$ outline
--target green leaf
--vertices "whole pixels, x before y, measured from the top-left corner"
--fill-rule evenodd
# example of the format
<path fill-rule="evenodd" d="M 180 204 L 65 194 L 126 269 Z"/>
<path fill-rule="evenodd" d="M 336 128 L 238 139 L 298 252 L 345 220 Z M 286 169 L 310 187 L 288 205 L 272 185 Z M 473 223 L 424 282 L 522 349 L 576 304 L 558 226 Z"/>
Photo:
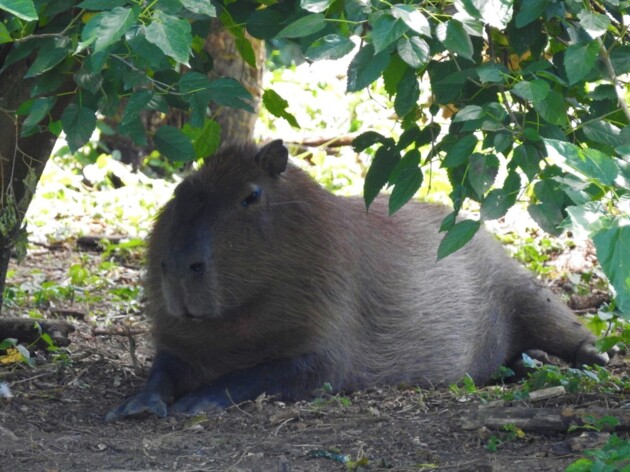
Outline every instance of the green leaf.
<path fill-rule="evenodd" d="M 233 28 L 231 30 L 235 38 L 235 44 L 236 48 L 243 59 L 250 66 L 255 69 L 257 68 L 256 55 L 252 45 L 247 37 L 246 37 L 242 28 L 237 29 Z"/>
<path fill-rule="evenodd" d="M 94 52 L 98 52 L 117 42 L 135 23 L 137 19 L 138 13 L 135 8 L 116 7 L 109 11 L 104 11 L 95 15 L 87 22 L 82 31 L 81 36 L 82 41 L 87 44 L 94 43 Z"/>
<path fill-rule="evenodd" d="M 438 260 L 443 258 L 453 253 L 462 247 L 471 240 L 480 227 L 481 222 L 466 219 L 456 223 L 451 227 L 442 240 L 438 248 Z"/>
<path fill-rule="evenodd" d="M 550 0 L 522 0 L 520 8 L 515 18 L 515 24 L 517 28 L 522 28 L 536 20 L 542 15 L 550 2 Z"/>
<path fill-rule="evenodd" d="M 262 98 L 263 103 L 269 112 L 273 115 L 279 118 L 283 118 L 288 121 L 291 126 L 299 129 L 300 127 L 295 117 L 290 113 L 287 110 L 289 103 L 276 92 L 272 89 L 268 89 L 264 91 Z"/>
<path fill-rule="evenodd" d="M 512 158 L 513 165 L 520 167 L 521 169 L 526 175 L 531 182 L 534 179 L 538 173 L 540 168 L 540 162 L 543 157 L 536 148 L 536 147 L 530 144 L 520 144 L 513 150 L 513 160 Z"/>
<path fill-rule="evenodd" d="M 74 74 L 74 80 L 77 85 L 83 89 L 96 94 L 98 90 L 101 86 L 103 81 L 103 76 L 99 73 L 93 73 L 88 70 L 83 66 L 78 72 Z"/>
<path fill-rule="evenodd" d="M 550 178 L 546 178 L 537 182 L 534 186 L 534 194 L 540 202 L 553 204 L 559 207 L 563 204 L 565 195 L 561 184 L 554 179 Z"/>
<path fill-rule="evenodd" d="M 514 0 L 472 0 L 472 3 L 480 14 L 480 18 L 485 23 L 500 30 L 504 30 L 512 18 Z"/>
<path fill-rule="evenodd" d="M 421 169 L 419 167 L 411 168 L 407 167 L 401 172 L 396 181 L 389 199 L 389 215 L 391 216 L 409 201 L 415 194 L 422 184 L 423 176 Z"/>
<path fill-rule="evenodd" d="M 401 4 L 392 5 L 391 13 L 394 18 L 402 20 L 409 28 L 419 34 L 429 37 L 431 37 L 431 30 L 429 22 L 416 6 Z"/>
<path fill-rule="evenodd" d="M 565 472 L 593 472 L 593 463 L 590 459 L 582 458 L 574 462 L 569 465 L 565 470 Z"/>
<path fill-rule="evenodd" d="M 329 34 L 313 42 L 306 52 L 306 57 L 312 61 L 323 60 L 335 60 L 345 56 L 353 50 L 355 45 L 349 38 L 335 34 Z"/>
<path fill-rule="evenodd" d="M 477 138 L 472 134 L 468 134 L 463 137 L 455 142 L 455 143 L 448 151 L 442 163 L 442 167 L 447 168 L 452 168 L 457 167 L 465 162 L 472 154 L 478 142 Z"/>
<path fill-rule="evenodd" d="M 581 149 L 579 154 L 581 159 L 576 162 L 569 162 L 570 165 L 573 165 L 588 177 L 610 186 L 614 185 L 615 180 L 619 172 L 619 169 L 614 160 L 613 157 L 598 150 L 597 149 Z"/>
<path fill-rule="evenodd" d="M 608 121 L 591 121 L 584 124 L 582 128 L 586 137 L 590 140 L 596 143 L 603 144 L 607 146 L 616 147 L 624 145 L 626 141 L 622 136 L 619 129 Z"/>
<path fill-rule="evenodd" d="M 96 125 L 96 116 L 94 110 L 80 106 L 75 103 L 71 103 L 66 108 L 62 114 L 61 119 L 63 130 L 66 135 L 66 139 L 71 152 L 74 153 L 82 146 L 88 142 L 94 132 Z"/>
<path fill-rule="evenodd" d="M 398 116 L 402 118 L 415 107 L 419 98 L 419 88 L 418 79 L 414 70 L 408 68 L 408 69 L 399 82 L 398 89 L 394 103 L 394 109 Z"/>
<path fill-rule="evenodd" d="M 39 51 L 37 57 L 24 76 L 26 78 L 31 78 L 53 69 L 58 64 L 64 60 L 65 58 L 69 56 L 69 50 L 62 47 L 54 47 L 52 42 L 50 45 L 43 46 Z"/>
<path fill-rule="evenodd" d="M 468 105 L 457 112 L 453 119 L 453 122 L 463 122 L 473 120 L 477 120 L 483 117 L 485 113 L 482 107 L 475 105 Z"/>
<path fill-rule="evenodd" d="M 474 51 L 472 42 L 462 23 L 456 20 L 452 19 L 439 25 L 436 31 L 438 38 L 448 50 L 467 59 L 471 59 Z"/>
<path fill-rule="evenodd" d="M 479 77 L 480 81 L 484 84 L 489 83 L 493 83 L 502 84 L 506 82 L 506 78 L 509 76 L 509 72 L 504 65 L 490 62 L 483 64 L 476 68 L 476 71 Z"/>
<path fill-rule="evenodd" d="M 193 143 L 195 154 L 197 158 L 204 158 L 213 155 L 219 148 L 221 141 L 221 126 L 215 120 L 205 119 L 204 126 L 200 133 L 194 138 Z"/>
<path fill-rule="evenodd" d="M 512 89 L 512 92 L 518 96 L 535 104 L 543 101 L 551 91 L 549 84 L 545 80 L 537 79 L 531 82 L 525 81 L 518 82 Z"/>
<path fill-rule="evenodd" d="M 77 7 L 83 9 L 96 11 L 107 10 L 111 10 L 116 7 L 120 7 L 126 4 L 128 0 L 84 0 L 77 5 Z"/>
<path fill-rule="evenodd" d="M 405 37 L 400 39 L 397 44 L 397 50 L 400 57 L 404 61 L 410 66 L 416 69 L 420 68 L 429 62 L 430 56 L 430 48 L 426 41 L 418 37 L 414 36 L 409 38 Z"/>
<path fill-rule="evenodd" d="M 12 14 L 26 21 L 31 21 L 38 20 L 38 15 L 32 0 L 0 0 L 0 9 L 7 11 Z"/>
<path fill-rule="evenodd" d="M 537 224 L 545 231 L 553 235 L 560 235 L 562 232 L 560 226 L 564 219 L 562 212 L 559 206 L 552 203 L 544 203 L 540 204 L 530 204 L 527 211 Z"/>
<path fill-rule="evenodd" d="M 282 29 L 281 22 L 285 19 L 285 15 L 278 11 L 271 8 L 264 8 L 253 12 L 249 17 L 247 21 L 246 28 L 249 34 L 255 38 L 267 40 L 273 39 Z"/>
<path fill-rule="evenodd" d="M 374 158 L 366 175 L 364 183 L 364 198 L 367 209 L 369 207 L 385 184 L 387 183 L 390 175 L 400 159 L 400 154 L 393 146 L 383 145 L 376 151 Z"/>
<path fill-rule="evenodd" d="M 408 65 L 397 55 L 390 55 L 391 59 L 388 65 L 382 73 L 384 87 L 387 94 L 391 97 L 395 95 L 397 91 L 399 83 L 403 75 L 408 69 Z"/>
<path fill-rule="evenodd" d="M 291 23 L 280 31 L 276 36 L 276 38 L 298 38 L 308 36 L 322 30 L 326 25 L 326 20 L 324 14 L 320 13 L 313 13 L 300 18 Z"/>
<path fill-rule="evenodd" d="M 155 134 L 154 139 L 154 143 L 157 150 L 171 161 L 184 162 L 191 161 L 196 158 L 196 154 L 190 139 L 178 129 L 172 126 L 167 125 L 159 128 Z"/>
<path fill-rule="evenodd" d="M 0 44 L 5 44 L 13 41 L 13 38 L 12 38 L 10 33 L 4 24 L 5 23 L 0 23 Z"/>
<path fill-rule="evenodd" d="M 118 129 L 119 133 L 126 136 L 129 136 L 136 145 L 143 147 L 148 145 L 148 140 L 146 135 L 146 131 L 139 117 L 139 116 L 134 119 L 124 124 L 121 123 Z"/>
<path fill-rule="evenodd" d="M 504 189 L 492 189 L 486 196 L 481 203 L 480 216 L 483 221 L 494 220 L 503 217 L 514 203 L 510 195 L 507 194 Z"/>
<path fill-rule="evenodd" d="M 388 182 L 389 185 L 395 185 L 401 175 L 406 172 L 409 172 L 419 167 L 421 158 L 420 152 L 416 149 L 412 149 L 405 154 L 405 155 L 396 165 L 394 169 L 390 174 Z M 399 150 L 404 148 L 400 146 L 400 141 L 397 147 Z"/>
<path fill-rule="evenodd" d="M 382 51 L 376 55 L 374 52 L 374 46 L 371 44 L 365 44 L 357 53 L 350 63 L 347 76 L 347 92 L 356 92 L 366 87 L 379 78 L 381 74 L 389 64 L 391 57 L 387 51 Z"/>
<path fill-rule="evenodd" d="M 160 48 L 164 54 L 172 58 L 179 63 L 186 64 L 190 56 L 192 41 L 191 26 L 187 20 L 168 15 L 158 10 L 154 12 L 151 23 L 145 29 L 145 34 L 147 41 L 154 44 Z"/>
<path fill-rule="evenodd" d="M 409 30 L 409 27 L 401 20 L 387 14 L 382 14 L 377 17 L 372 26 L 372 38 L 374 47 L 377 54 L 388 47 L 396 41 Z"/>
<path fill-rule="evenodd" d="M 131 121 L 139 119 L 140 112 L 145 109 L 155 94 L 151 91 L 146 89 L 141 89 L 137 91 L 129 98 L 125 107 L 123 115 L 121 119 L 121 125 L 125 126 L 129 124 Z"/>
<path fill-rule="evenodd" d="M 57 98 L 55 95 L 50 97 L 40 97 L 33 100 L 28 116 L 23 120 L 22 127 L 21 136 L 28 136 L 38 131 L 37 124 L 46 117 L 56 102 Z"/>
<path fill-rule="evenodd" d="M 493 154 L 487 154 L 475 153 L 470 156 L 469 165 L 468 179 L 474 191 L 481 197 L 486 193 L 494 183 L 499 169 L 499 159 Z"/>
<path fill-rule="evenodd" d="M 320 13 L 326 11 L 331 4 L 332 4 L 332 0 L 300 0 L 300 6 L 305 10 L 314 13 Z"/>
<path fill-rule="evenodd" d="M 588 178 L 594 179 L 603 184 L 612 186 L 620 170 L 612 157 L 595 149 L 583 149 L 571 143 L 549 139 L 543 139 L 549 156 L 564 159 L 567 164 Z"/>
<path fill-rule="evenodd" d="M 551 124 L 562 126 L 566 125 L 567 121 L 567 111 L 565 101 L 563 95 L 555 91 L 551 91 L 544 100 L 538 102 L 534 102 L 534 108 L 544 120 Z"/>
<path fill-rule="evenodd" d="M 568 47 L 565 53 L 564 60 L 564 65 L 568 80 L 570 85 L 576 84 L 584 78 L 593 68 L 597 59 L 600 47 L 598 41 L 594 40 L 586 44 L 575 44 Z"/>
<path fill-rule="evenodd" d="M 630 319 L 630 223 L 627 219 L 615 218 L 606 227 L 596 233 L 592 238 L 596 249 L 598 259 L 604 272 L 615 289 L 617 306 L 625 315 L 626 319 Z"/>
<path fill-rule="evenodd" d="M 219 105 L 227 106 L 244 109 L 253 112 L 250 102 L 251 95 L 237 80 L 226 77 L 210 81 L 206 75 L 193 71 L 183 75 L 178 82 L 178 86 L 181 93 L 191 95 L 196 105 L 205 107 L 208 101 L 213 101 Z"/>
<path fill-rule="evenodd" d="M 250 92 L 239 82 L 232 78 L 224 77 L 222 78 L 211 81 L 207 89 L 210 95 L 210 99 L 219 105 L 243 109 L 253 113 L 254 111 L 249 101 L 252 99 Z"/>
<path fill-rule="evenodd" d="M 212 18 L 218 17 L 215 6 L 209 1 L 205 0 L 179 0 L 186 10 L 198 15 L 206 16 Z"/>
<path fill-rule="evenodd" d="M 586 9 L 583 9 L 577 14 L 580 19 L 580 24 L 584 30 L 588 33 L 591 38 L 595 39 L 605 34 L 610 24 L 610 20 L 605 14 L 596 13 Z"/>
<path fill-rule="evenodd" d="M 379 143 L 384 144 L 388 142 L 392 138 L 387 138 L 379 133 L 372 131 L 367 131 L 354 138 L 352 145 L 355 152 L 361 152 L 375 144 Z"/>

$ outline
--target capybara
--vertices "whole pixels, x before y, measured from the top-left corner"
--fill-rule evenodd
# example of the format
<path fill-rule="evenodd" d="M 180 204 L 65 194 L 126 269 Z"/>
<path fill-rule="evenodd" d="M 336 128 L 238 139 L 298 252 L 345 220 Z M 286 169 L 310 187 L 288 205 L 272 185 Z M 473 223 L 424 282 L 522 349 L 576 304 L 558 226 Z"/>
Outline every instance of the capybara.
<path fill-rule="evenodd" d="M 437 231 L 448 209 L 434 204 L 411 203 L 389 218 L 386 201 L 377 199 L 367 212 L 362 199 L 333 196 L 288 161 L 288 151 L 279 139 L 259 149 L 251 143 L 230 147 L 209 158 L 201 170 L 185 179 L 159 215 L 149 241 L 146 285 L 147 311 L 153 323 L 157 353 L 145 388 L 106 415 L 108 420 L 148 412 L 164 417 L 169 412 L 193 413 L 253 399 L 263 392 L 290 400 L 306 398 L 325 383 L 346 392 L 371 386 L 402 383 L 426 387 L 450 384 L 469 374 L 479 385 L 488 382 L 500 366 L 536 348 L 575 364 L 606 364 L 607 356 L 594 350 L 594 337 L 556 296 L 535 282 L 488 233 L 481 231 L 463 249 L 437 262 L 436 253 L 442 235 Z"/>

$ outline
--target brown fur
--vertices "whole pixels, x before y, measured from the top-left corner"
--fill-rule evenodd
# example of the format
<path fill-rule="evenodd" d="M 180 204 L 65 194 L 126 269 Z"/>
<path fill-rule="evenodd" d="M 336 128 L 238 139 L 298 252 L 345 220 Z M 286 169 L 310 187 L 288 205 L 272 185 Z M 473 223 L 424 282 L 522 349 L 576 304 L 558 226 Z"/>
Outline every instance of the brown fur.
<path fill-rule="evenodd" d="M 290 163 L 284 172 L 285 147 L 274 141 L 255 160 L 258 150 L 253 144 L 230 148 L 210 158 L 204 167 L 181 184 L 157 220 L 149 243 L 147 284 L 148 312 L 153 319 L 158 350 L 169 352 L 190 364 L 199 374 L 191 390 L 207 384 L 224 374 L 274 360 L 315 353 L 319 362 L 318 381 L 330 382 L 337 390 L 351 390 L 373 385 L 405 382 L 425 386 L 449 384 L 469 374 L 479 383 L 487 382 L 499 367 L 529 349 L 540 349 L 571 362 L 605 362 L 605 356 L 597 354 L 592 346 L 593 337 L 549 290 L 541 287 L 509 257 L 492 237 L 482 230 L 461 251 L 436 262 L 440 222 L 449 210 L 441 206 L 411 202 L 392 217 L 387 216 L 386 201 L 378 198 L 367 213 L 361 199 L 332 196 Z M 245 208 L 242 201 L 256 188 L 263 189 L 259 200 Z"/>

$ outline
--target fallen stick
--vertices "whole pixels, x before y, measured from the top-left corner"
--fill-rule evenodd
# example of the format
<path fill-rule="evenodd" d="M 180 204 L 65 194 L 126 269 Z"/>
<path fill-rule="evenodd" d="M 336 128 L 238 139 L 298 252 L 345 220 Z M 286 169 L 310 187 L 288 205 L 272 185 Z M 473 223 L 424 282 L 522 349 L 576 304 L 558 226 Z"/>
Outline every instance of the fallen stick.
<path fill-rule="evenodd" d="M 590 408 L 586 409 L 564 408 L 536 408 L 514 407 L 494 408 L 482 409 L 466 413 L 460 422 L 463 430 L 473 430 L 485 427 L 489 429 L 501 429 L 507 425 L 513 425 L 525 431 L 552 432 L 566 432 L 570 426 L 582 426 L 592 423 L 591 418 L 597 420 L 607 416 L 615 417 L 619 423 L 615 428 L 606 427 L 601 429 L 620 431 L 630 431 L 630 410 L 622 409 Z M 585 421 L 585 417 L 590 419 Z"/>
<path fill-rule="evenodd" d="M 57 346 L 67 346 L 70 342 L 68 337 L 69 333 L 74 332 L 76 328 L 70 323 L 63 320 L 46 320 L 27 318 L 0 318 L 0 341 L 9 338 L 14 338 L 23 344 L 30 344 L 36 341 L 40 338 L 40 334 L 39 330 L 35 328 L 35 323 L 39 324 L 43 333 L 47 333 L 52 339 Z M 40 340 L 37 346 L 46 348 L 47 344 Z"/>

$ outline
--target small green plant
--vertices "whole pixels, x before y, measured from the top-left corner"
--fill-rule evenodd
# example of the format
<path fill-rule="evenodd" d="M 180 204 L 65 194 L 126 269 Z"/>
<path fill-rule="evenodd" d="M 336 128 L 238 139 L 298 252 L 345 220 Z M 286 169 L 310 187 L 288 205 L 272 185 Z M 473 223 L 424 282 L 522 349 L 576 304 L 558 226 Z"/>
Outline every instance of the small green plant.
<path fill-rule="evenodd" d="M 314 406 L 319 407 L 335 404 L 345 407 L 349 407 L 351 405 L 351 401 L 349 397 L 341 395 L 333 395 L 334 391 L 333 386 L 329 382 L 325 382 L 321 388 L 323 395 L 316 398 L 310 403 Z"/>
<path fill-rule="evenodd" d="M 33 301 L 38 306 L 42 306 L 56 300 L 66 300 L 73 301 L 75 298 L 75 288 L 72 286 L 64 286 L 55 281 L 45 281 L 40 284 L 38 289 L 33 292 Z"/>
<path fill-rule="evenodd" d="M 116 243 L 104 239 L 102 243 L 104 250 L 102 258 L 106 260 L 113 257 L 125 261 L 138 261 L 140 258 L 145 246 L 145 240 L 138 238 L 134 238 Z"/>
<path fill-rule="evenodd" d="M 550 274 L 551 270 L 547 263 L 550 259 L 550 254 L 559 250 L 552 240 L 546 237 L 539 238 L 527 237 L 517 246 L 514 257 L 525 265 L 531 270 L 540 275 Z"/>
<path fill-rule="evenodd" d="M 13 338 L 7 338 L 0 342 L 0 350 L 6 353 L 0 356 L 0 364 L 5 365 L 22 362 L 33 367 L 34 362 L 30 357 L 30 353 L 28 348 L 18 343 L 18 340 Z"/>
<path fill-rule="evenodd" d="M 555 365 L 547 364 L 540 366 L 535 363 L 536 362 L 524 353 L 523 358 L 525 365 L 531 369 L 528 378 L 523 383 L 523 391 L 528 392 L 555 386 L 563 386 L 569 393 L 586 392 L 593 392 L 610 393 L 622 391 L 630 386 L 630 379 L 623 377 L 616 377 L 610 374 L 604 367 L 598 366 L 588 366 L 581 369 L 569 368 L 562 368 Z"/>
<path fill-rule="evenodd" d="M 485 448 L 491 452 L 496 452 L 498 448 L 504 444 L 520 439 L 524 439 L 525 435 L 524 431 L 513 424 L 507 424 L 502 427 L 504 433 L 502 439 L 494 435 L 490 437 Z"/>
<path fill-rule="evenodd" d="M 70 278 L 71 284 L 77 286 L 81 286 L 85 285 L 89 277 L 89 271 L 85 268 L 83 264 L 72 264 L 68 270 L 68 274 Z"/>
<path fill-rule="evenodd" d="M 579 459 L 568 466 L 566 472 L 630 472 L 630 440 L 622 438 L 613 433 L 606 443 L 601 448 L 585 451 L 585 457 Z"/>
<path fill-rule="evenodd" d="M 34 368 L 35 361 L 30 354 L 30 350 L 43 343 L 46 351 L 52 353 L 54 361 L 68 362 L 69 358 L 68 354 L 60 349 L 55 343 L 48 333 L 43 332 L 40 324 L 35 321 L 33 326 L 38 332 L 38 337 L 32 342 L 26 346 L 19 343 L 17 339 L 11 338 L 7 338 L 0 342 L 0 350 L 6 353 L 0 356 L 0 364 L 7 364 L 24 363 Z"/>
<path fill-rule="evenodd" d="M 471 394 L 478 393 L 479 390 L 475 384 L 471 376 L 467 374 L 462 380 L 455 384 L 449 385 L 449 390 L 457 396 L 461 396 L 467 394 Z"/>
<path fill-rule="evenodd" d="M 570 432 L 577 430 L 588 430 L 600 432 L 609 429 L 613 429 L 619 425 L 619 421 L 616 417 L 612 416 L 606 416 L 598 418 L 591 416 L 585 416 L 582 425 L 571 425 L 568 430 Z"/>

